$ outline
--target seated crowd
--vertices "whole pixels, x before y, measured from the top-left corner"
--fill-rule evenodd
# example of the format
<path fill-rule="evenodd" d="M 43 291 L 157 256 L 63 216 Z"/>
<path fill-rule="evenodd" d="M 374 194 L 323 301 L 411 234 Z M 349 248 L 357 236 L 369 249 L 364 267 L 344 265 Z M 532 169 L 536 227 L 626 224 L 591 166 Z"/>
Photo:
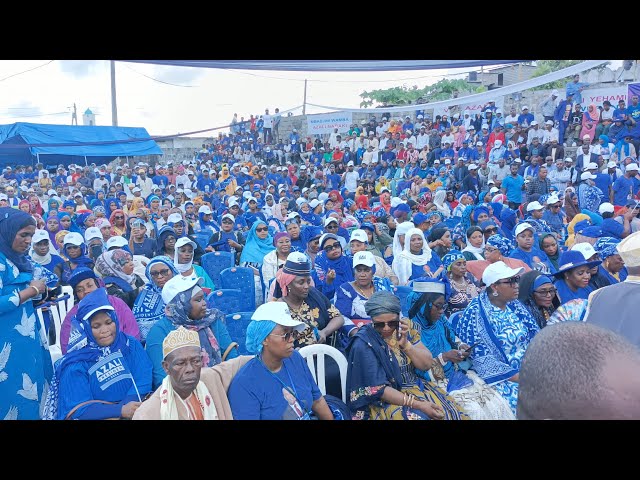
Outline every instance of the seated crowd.
<path fill-rule="evenodd" d="M 6 168 L 0 178 L 0 339 L 0 419 L 443 419 L 608 418 L 594 407 L 581 412 L 579 397 L 595 394 L 575 379 L 565 391 L 554 372 L 560 370 L 552 345 L 566 345 L 563 335 L 580 345 L 603 338 L 598 354 L 621 351 L 619 361 L 638 366 L 640 338 L 631 323 L 631 295 L 640 279 L 640 206 L 634 99 L 629 109 L 618 109 L 595 142 L 596 120 L 570 135 L 562 118 L 545 117 L 543 130 L 525 105 L 505 118 L 492 101 L 473 119 L 468 113 L 438 116 L 432 121 L 422 111 L 398 120 L 388 114 L 323 138 L 302 137 L 294 130 L 281 139 L 276 116 L 234 120 L 230 134 L 222 134 L 181 165 L 58 166 L 55 176 L 41 166 Z M 221 287 L 205 259 L 214 252 L 228 252 L 233 264 L 247 271 L 256 306 L 243 338 L 233 339 L 225 315 L 237 313 L 208 301 Z M 346 400 L 343 404 L 338 362 L 328 357 L 326 393 L 321 392 L 299 349 L 312 344 L 331 344 L 347 359 Z M 74 306 L 63 319 L 58 341 L 63 357 L 51 363 L 49 305 L 61 299 L 63 287 L 71 288 Z M 613 418 L 639 418 L 635 404 L 601 407 Z M 580 138 L 575 159 L 564 153 L 565 134 Z M 589 372 L 608 388 L 600 364 Z M 544 388 L 552 389 L 555 403 L 545 406 Z M 574 411 L 562 403 L 563 397 L 573 397 Z M 600 111 L 589 106 L 585 114 L 590 120 Z M 566 368 L 585 368 L 573 357 Z M 616 323 L 604 312 L 618 310 Z M 576 329 L 555 324 L 583 323 Z"/>

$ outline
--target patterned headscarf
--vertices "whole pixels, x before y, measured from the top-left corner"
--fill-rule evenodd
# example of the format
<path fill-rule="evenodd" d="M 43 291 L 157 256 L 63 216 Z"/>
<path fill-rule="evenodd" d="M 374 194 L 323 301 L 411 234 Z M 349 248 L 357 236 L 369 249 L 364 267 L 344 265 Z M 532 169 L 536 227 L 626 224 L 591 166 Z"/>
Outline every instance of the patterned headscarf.
<path fill-rule="evenodd" d="M 197 331 L 199 336 L 201 347 L 203 351 L 203 362 L 206 366 L 211 367 L 222 362 L 219 344 L 212 330 L 211 325 L 216 321 L 224 322 L 224 315 L 217 309 L 207 309 L 204 318 L 197 320 L 191 319 L 189 316 L 192 308 L 190 303 L 193 296 L 202 291 L 198 284 L 193 287 L 179 293 L 166 305 L 165 310 L 166 316 L 176 328 L 182 326 L 188 329 Z"/>
<path fill-rule="evenodd" d="M 122 249 L 116 249 L 102 253 L 95 261 L 95 268 L 98 274 L 105 278 L 110 277 L 114 277 L 122 279 L 130 285 L 134 285 L 135 278 L 135 274 L 128 274 L 124 273 L 123 268 L 128 262 L 132 261 L 132 255 L 128 252 Z"/>
<path fill-rule="evenodd" d="M 453 250 L 448 253 L 442 258 L 442 263 L 446 271 L 450 270 L 451 265 L 461 258 L 464 258 L 464 256 L 461 252 Z"/>
<path fill-rule="evenodd" d="M 486 244 L 494 247 L 499 249 L 501 253 L 504 257 L 507 257 L 513 248 L 512 243 L 506 238 L 499 234 L 495 234 L 487 239 Z"/>
<path fill-rule="evenodd" d="M 616 247 L 621 241 L 617 239 L 612 237 L 601 237 L 596 241 L 594 245 L 594 249 L 598 252 L 602 260 L 619 253 Z"/>

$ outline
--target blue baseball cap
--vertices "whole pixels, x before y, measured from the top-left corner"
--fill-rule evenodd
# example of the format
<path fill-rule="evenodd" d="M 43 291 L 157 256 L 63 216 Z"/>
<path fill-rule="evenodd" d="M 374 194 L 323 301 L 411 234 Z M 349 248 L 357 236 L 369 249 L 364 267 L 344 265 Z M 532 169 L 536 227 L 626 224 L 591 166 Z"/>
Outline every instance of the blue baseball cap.
<path fill-rule="evenodd" d="M 413 223 L 417 226 L 427 221 L 428 221 L 428 219 L 427 215 L 421 212 L 419 212 L 412 216 Z"/>

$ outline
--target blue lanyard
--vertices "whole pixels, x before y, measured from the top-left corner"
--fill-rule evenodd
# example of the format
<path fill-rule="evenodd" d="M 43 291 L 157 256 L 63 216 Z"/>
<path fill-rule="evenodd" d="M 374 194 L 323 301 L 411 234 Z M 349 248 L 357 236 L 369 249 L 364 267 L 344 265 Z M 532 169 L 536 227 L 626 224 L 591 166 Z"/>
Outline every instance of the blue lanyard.
<path fill-rule="evenodd" d="M 312 412 L 306 409 L 303 403 L 297 395 L 297 391 L 291 376 L 286 365 L 283 360 L 283 367 L 289 378 L 291 384 L 291 388 L 287 385 L 273 372 L 268 368 L 266 366 L 259 355 L 256 355 L 256 358 L 265 369 L 291 394 L 294 396 L 300 406 L 300 408 L 304 409 L 305 415 L 309 416 L 312 415 Z"/>

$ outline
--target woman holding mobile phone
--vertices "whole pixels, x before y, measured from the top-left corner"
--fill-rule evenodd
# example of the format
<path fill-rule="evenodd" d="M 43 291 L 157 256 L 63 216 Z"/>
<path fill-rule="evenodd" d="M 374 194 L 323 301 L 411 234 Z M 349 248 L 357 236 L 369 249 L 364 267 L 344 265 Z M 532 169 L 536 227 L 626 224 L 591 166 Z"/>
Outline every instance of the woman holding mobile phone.
<path fill-rule="evenodd" d="M 507 401 L 481 379 L 470 367 L 469 358 L 480 342 L 468 345 L 463 342 L 454 334 L 444 313 L 447 303 L 446 299 L 452 292 L 450 286 L 441 280 L 424 277 L 413 281 L 413 290 L 408 296 L 409 316 L 419 332 L 421 341 L 433 356 L 434 362 L 429 370 L 416 370 L 417 375 L 445 391 L 473 420 L 516 420 Z"/>

